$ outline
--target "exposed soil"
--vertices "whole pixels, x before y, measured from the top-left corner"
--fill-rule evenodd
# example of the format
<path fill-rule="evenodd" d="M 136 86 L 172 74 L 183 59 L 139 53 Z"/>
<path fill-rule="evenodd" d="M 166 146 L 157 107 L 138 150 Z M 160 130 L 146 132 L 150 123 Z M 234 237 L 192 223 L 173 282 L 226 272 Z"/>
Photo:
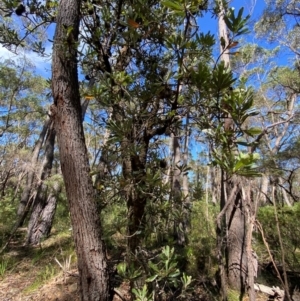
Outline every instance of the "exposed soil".
<path fill-rule="evenodd" d="M 47 283 L 36 289 L 35 291 L 27 293 L 26 290 L 35 280 L 34 277 L 26 277 L 26 274 L 18 275 L 14 274 L 8 275 L 0 282 L 0 300 L 3 301 L 59 301 L 79 301 L 78 286 L 77 282 L 78 278 L 77 277 L 64 275 L 62 273 Z"/>

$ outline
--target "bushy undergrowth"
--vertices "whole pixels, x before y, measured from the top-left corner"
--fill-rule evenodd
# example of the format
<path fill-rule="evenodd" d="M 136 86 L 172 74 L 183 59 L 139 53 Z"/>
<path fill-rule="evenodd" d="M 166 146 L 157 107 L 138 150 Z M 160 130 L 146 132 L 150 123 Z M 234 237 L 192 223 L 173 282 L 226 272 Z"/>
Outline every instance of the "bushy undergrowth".
<path fill-rule="evenodd" d="M 216 245 L 215 220 L 219 210 L 219 207 L 211 203 L 206 204 L 203 200 L 199 202 L 194 202 L 191 214 L 191 228 L 189 232 L 189 243 L 187 247 L 187 257 L 188 263 L 187 268 L 188 272 L 194 276 L 202 275 L 213 276 L 215 272 L 217 267 L 216 254 L 215 255 Z"/>
<path fill-rule="evenodd" d="M 298 203 L 291 207 L 281 207 L 277 208 L 279 226 L 283 244 L 283 250 L 287 267 L 290 271 L 300 271 L 300 204 Z M 261 225 L 262 225 L 263 233 L 276 263 L 282 266 L 281 257 L 282 259 L 278 232 L 276 224 L 276 218 L 274 206 L 267 206 L 259 208 L 257 218 Z M 263 243 L 262 234 L 257 230 L 255 234 L 256 240 L 255 246 L 261 262 L 269 260 L 269 256 Z"/>
<path fill-rule="evenodd" d="M 14 191 L 13 191 L 9 189 L 8 190 L 4 196 L 1 196 L 0 207 L 0 214 L 1 218 L 0 223 L 0 229 L 9 229 L 13 224 L 15 220 L 18 203 L 18 199 L 14 201 Z"/>
<path fill-rule="evenodd" d="M 55 213 L 53 224 L 53 226 L 56 230 L 60 231 L 64 231 L 71 228 L 71 222 L 69 210 L 67 201 L 66 196 L 64 192 L 63 192 L 59 194 L 57 203 L 57 207 Z"/>

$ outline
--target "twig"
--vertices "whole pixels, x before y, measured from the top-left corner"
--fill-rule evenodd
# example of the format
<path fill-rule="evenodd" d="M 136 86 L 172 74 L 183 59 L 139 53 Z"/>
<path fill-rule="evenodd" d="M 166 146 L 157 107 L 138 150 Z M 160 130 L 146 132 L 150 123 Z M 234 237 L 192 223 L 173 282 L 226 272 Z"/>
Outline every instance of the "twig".
<path fill-rule="evenodd" d="M 113 290 L 116 295 L 123 301 L 126 301 L 126 299 L 115 289 Z"/>
<path fill-rule="evenodd" d="M 266 248 L 271 261 L 279 279 L 282 285 L 285 287 L 284 281 L 282 279 L 279 271 L 273 257 L 269 247 L 268 242 L 267 242 L 263 231 L 262 226 L 258 220 L 255 221 L 257 222 L 255 222 L 259 231 L 260 231 L 264 244 Z"/>

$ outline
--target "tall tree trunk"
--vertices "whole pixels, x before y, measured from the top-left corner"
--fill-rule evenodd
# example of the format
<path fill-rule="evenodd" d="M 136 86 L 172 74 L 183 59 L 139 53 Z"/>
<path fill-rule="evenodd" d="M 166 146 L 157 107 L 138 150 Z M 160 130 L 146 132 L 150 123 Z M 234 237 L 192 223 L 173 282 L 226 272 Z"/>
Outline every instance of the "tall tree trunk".
<path fill-rule="evenodd" d="M 285 121 L 284 125 L 282 129 L 282 125 L 276 126 L 274 128 L 273 134 L 276 138 L 274 143 L 269 139 L 268 135 L 265 135 L 268 147 L 270 151 L 273 156 L 273 161 L 275 168 L 278 168 L 278 164 L 275 158 L 279 151 L 282 147 L 282 142 L 287 132 L 291 122 L 291 118 L 293 117 L 294 113 L 295 103 L 297 99 L 297 94 L 293 93 L 289 97 L 287 101 L 287 110 L 285 113 L 288 117 L 286 123 Z M 276 189 L 280 190 L 282 193 L 283 200 L 287 206 L 292 206 L 292 205 L 285 190 L 282 185 L 283 185 L 283 181 L 281 177 L 275 175 L 273 181 L 278 183 L 280 185 L 277 185 Z M 274 113 L 271 113 L 272 118 Z M 275 200 L 272 201 L 275 202 Z"/>
<path fill-rule="evenodd" d="M 246 275 L 247 267 L 247 259 L 244 247 L 246 238 L 246 226 L 245 205 L 242 200 L 241 191 L 236 181 L 238 179 L 233 179 L 232 182 L 227 181 L 227 195 L 231 191 L 237 187 L 235 195 L 232 199 L 227 199 L 226 202 L 230 203 L 226 215 L 226 224 L 227 228 L 226 247 L 227 258 L 226 259 L 227 263 L 226 270 L 228 277 L 228 285 L 230 289 L 236 290 L 242 294 L 245 292 Z"/>
<path fill-rule="evenodd" d="M 45 145 L 45 156 L 41 168 L 39 179 L 40 182 L 37 188 L 37 191 L 33 202 L 31 215 L 29 220 L 28 227 L 27 244 L 36 244 L 40 243 L 41 239 L 46 237 L 49 235 L 52 225 L 52 221 L 51 217 L 54 217 L 56 206 L 56 200 L 55 189 L 58 193 L 60 189 L 59 183 L 55 183 L 55 187 L 48 197 L 49 192 L 48 185 L 44 183 L 45 179 L 50 178 L 54 154 L 54 150 L 55 138 L 56 134 L 53 125 L 49 129 Z M 49 216 L 45 215 L 48 211 Z M 52 208 L 54 211 L 50 212 Z M 49 208 L 46 207 L 49 205 Z"/>
<path fill-rule="evenodd" d="M 48 237 L 50 234 L 57 205 L 57 199 L 58 195 L 61 190 L 61 185 L 59 182 L 55 182 L 50 189 L 47 186 L 43 195 L 39 196 L 40 200 L 37 200 L 37 205 L 33 207 L 34 211 L 32 215 L 31 214 L 31 219 L 28 228 L 28 234 L 26 243 L 29 244 L 35 245 L 40 243 L 42 239 Z M 43 190 L 43 187 L 40 188 Z M 44 186 L 45 184 L 41 185 Z"/>
<path fill-rule="evenodd" d="M 109 301 L 109 277 L 104 243 L 102 239 L 102 232 L 99 215 L 95 199 L 84 135 L 80 99 L 77 66 L 77 49 L 80 15 L 80 0 L 61 0 L 59 5 L 53 49 L 52 66 L 52 88 L 54 100 L 52 107 L 52 117 L 55 123 L 55 128 L 57 135 L 62 173 L 64 179 L 71 217 L 77 256 L 80 281 L 80 290 L 81 300 L 88 301 Z"/>
<path fill-rule="evenodd" d="M 221 183 L 220 168 L 216 167 L 218 166 L 214 166 L 210 168 L 211 189 L 212 198 L 212 202 L 213 204 L 217 204 L 217 200 L 220 200 L 221 196 L 220 195 L 221 187 Z"/>
<path fill-rule="evenodd" d="M 49 117 L 48 116 L 44 124 L 38 140 L 37 141 L 33 151 L 31 161 L 29 166 L 28 169 L 26 184 L 22 193 L 20 202 L 17 213 L 18 215 L 18 221 L 19 225 L 17 226 L 22 226 L 26 217 L 26 216 L 29 211 L 31 206 L 31 202 L 33 198 L 31 194 L 33 189 L 34 183 L 35 173 L 38 161 L 39 155 L 41 149 L 51 121 Z"/>
<path fill-rule="evenodd" d="M 51 176 L 52 165 L 53 163 L 56 133 L 52 122 L 48 131 L 45 146 L 45 151 L 44 158 L 38 179 L 39 179 L 39 183 L 34 194 L 34 199 L 32 203 L 32 208 L 30 218 L 28 223 L 27 238 L 26 243 L 29 244 L 35 245 L 40 243 L 42 239 L 48 237 L 50 234 L 56 209 L 57 205 L 57 199 L 58 195 L 61 190 L 61 184 L 58 180 L 50 188 L 48 184 L 45 184 L 45 180 Z M 82 119 L 83 121 L 88 105 L 89 101 L 85 100 L 82 104 Z"/>
<path fill-rule="evenodd" d="M 269 184 L 269 179 L 268 175 L 263 174 L 261 178 L 261 187 L 259 193 L 259 201 L 261 204 L 265 204 L 267 200 Z"/>
<path fill-rule="evenodd" d="M 250 234 L 251 224 L 253 213 L 251 203 L 250 192 L 246 198 L 242 188 L 249 186 L 248 180 L 237 175 L 229 176 L 224 170 L 222 173 L 222 184 L 221 203 L 218 227 L 220 227 L 217 232 L 218 236 L 219 261 L 220 269 L 221 283 L 223 299 L 227 299 L 227 289 L 236 291 L 242 297 L 248 288 L 249 296 L 251 301 L 255 301 L 253 273 L 249 273 L 248 269 L 251 258 L 247 256 L 251 253 L 247 250 L 251 249 L 251 245 L 252 231 Z M 227 47 L 231 44 L 224 18 L 226 12 L 222 2 L 219 1 L 220 7 L 219 20 L 219 38 L 223 40 L 221 44 L 221 58 L 227 68 L 230 68 L 230 59 Z M 235 126 L 232 118 L 229 113 L 224 120 L 224 131 L 230 132 Z M 226 151 L 238 153 L 233 141 L 228 136 L 228 144 L 229 148 Z"/>
<path fill-rule="evenodd" d="M 145 188 L 145 171 L 149 140 L 144 136 L 144 141 L 139 145 L 140 149 L 140 154 L 132 154 L 132 148 L 134 143 L 128 139 L 124 139 L 122 143 L 123 168 L 123 174 L 125 182 L 125 188 L 124 186 L 127 201 L 128 217 L 128 235 L 127 246 L 129 252 L 134 253 L 139 244 L 144 233 L 145 207 L 147 202 L 147 198 L 139 187 Z"/>
<path fill-rule="evenodd" d="M 181 164 L 181 153 L 179 139 L 177 135 L 176 135 L 178 131 L 175 131 L 175 134 L 172 133 L 170 138 L 172 142 L 172 154 L 173 158 L 172 167 L 171 189 L 172 187 L 171 194 L 171 198 L 173 202 L 173 206 L 176 211 L 178 211 L 177 215 L 178 219 L 174 221 L 174 233 L 176 237 L 177 245 L 184 246 L 186 239 L 184 231 L 184 217 L 182 197 L 181 176 L 181 170 L 179 167 Z"/>
<path fill-rule="evenodd" d="M 183 224 L 185 233 L 186 232 L 188 232 L 190 225 L 190 212 L 191 206 L 189 190 L 189 185 L 188 172 L 184 171 L 183 175 L 182 184 L 182 188 L 184 200 L 183 201 L 184 220 Z M 184 142 L 183 159 L 183 164 L 186 168 L 188 166 L 189 150 L 190 125 L 189 124 L 189 112 L 188 112 L 186 117 L 185 132 Z"/>
<path fill-rule="evenodd" d="M 282 194 L 283 201 L 287 206 L 291 207 L 292 205 L 290 201 L 286 191 L 283 186 L 283 180 L 280 176 L 278 179 L 278 183 L 280 187 Z"/>

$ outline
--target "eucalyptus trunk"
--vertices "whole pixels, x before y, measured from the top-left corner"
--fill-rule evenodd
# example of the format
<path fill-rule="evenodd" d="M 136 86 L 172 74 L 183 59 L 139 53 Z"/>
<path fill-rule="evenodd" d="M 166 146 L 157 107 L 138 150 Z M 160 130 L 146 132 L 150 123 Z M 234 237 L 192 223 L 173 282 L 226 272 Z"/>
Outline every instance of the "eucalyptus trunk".
<path fill-rule="evenodd" d="M 125 184 L 124 190 L 126 197 L 128 213 L 128 236 L 127 245 L 129 253 L 134 253 L 144 235 L 145 225 L 145 209 L 147 202 L 147 197 L 139 187 L 145 189 L 145 172 L 148 148 L 149 146 L 149 141 L 145 136 L 143 141 L 140 145 L 140 150 L 139 154 L 132 154 L 131 149 L 135 142 L 125 137 L 122 143 L 123 166 L 122 167 Z"/>
<path fill-rule="evenodd" d="M 33 191 L 35 178 L 36 178 L 35 172 L 37 167 L 39 155 L 41 149 L 51 121 L 48 116 L 44 124 L 42 130 L 34 148 L 32 155 L 31 162 L 27 168 L 27 172 L 26 183 L 22 193 L 17 213 L 18 215 L 18 227 L 23 225 L 25 219 L 30 209 L 32 203 L 33 197 L 32 193 Z"/>
<path fill-rule="evenodd" d="M 186 234 L 189 230 L 190 226 L 190 214 L 191 204 L 189 190 L 189 186 L 188 171 L 183 171 L 182 185 L 183 197 L 184 198 L 183 203 L 183 207 L 184 219 L 183 221 L 184 231 Z M 185 132 L 184 142 L 183 157 L 183 166 L 187 168 L 189 161 L 189 139 L 190 135 L 189 114 L 188 112 L 186 117 Z"/>
<path fill-rule="evenodd" d="M 182 188 L 181 181 L 182 173 L 179 167 L 181 164 L 181 155 L 180 144 L 179 139 L 177 135 L 172 133 L 171 136 L 172 150 L 172 154 L 173 158 L 171 183 L 172 183 L 171 197 L 175 211 L 177 211 L 177 218 L 174 218 L 174 232 L 177 244 L 180 246 L 184 246 L 186 241 L 184 225 L 185 214 L 184 213 L 183 206 L 184 204 L 182 198 Z"/>
<path fill-rule="evenodd" d="M 82 122 L 82 112 L 80 100 L 77 65 L 77 52 L 81 0 L 61 0 L 59 4 L 53 48 L 52 67 L 52 88 L 54 103 L 51 108 L 51 114 L 54 121 L 60 155 L 61 168 L 65 184 L 69 206 L 78 262 L 79 278 L 81 300 L 88 301 L 109 301 L 109 278 L 105 248 L 102 238 L 102 232 L 99 215 L 95 199 L 94 190 L 92 182 Z"/>
<path fill-rule="evenodd" d="M 34 245 L 39 244 L 41 240 L 49 236 L 51 231 L 57 205 L 58 195 L 60 193 L 62 186 L 58 179 L 54 179 L 52 184 L 50 185 L 45 182 L 51 175 L 52 166 L 54 157 L 54 153 L 56 133 L 53 124 L 49 126 L 45 144 L 44 158 L 38 178 L 39 182 L 35 190 L 29 222 L 28 221 L 27 239 L 26 243 Z M 82 105 L 82 119 L 83 121 L 88 105 L 89 101 L 85 100 Z"/>
<path fill-rule="evenodd" d="M 253 218 L 253 210 L 251 200 L 250 192 L 246 194 L 245 189 L 249 189 L 250 182 L 247 179 L 237 175 L 230 175 L 222 170 L 221 185 L 221 197 L 220 208 L 221 212 L 218 218 L 218 252 L 220 276 L 223 299 L 227 299 L 228 290 L 236 291 L 241 299 L 247 290 L 251 301 L 255 301 L 254 282 L 254 275 L 251 271 L 252 260 L 252 256 L 250 256 Z M 218 22 L 219 28 L 219 37 L 224 41 L 221 44 L 221 58 L 227 68 L 230 68 L 229 46 L 231 42 L 229 38 L 227 27 L 224 18 L 226 11 L 220 1 L 220 10 Z M 225 132 L 230 133 L 236 128 L 230 112 L 225 116 L 223 126 Z M 223 151 L 238 153 L 232 137 L 228 136 L 228 149 Z"/>
<path fill-rule="evenodd" d="M 52 218 L 49 219 L 50 216 L 54 216 L 56 205 L 56 201 L 54 201 L 55 196 L 52 191 L 51 203 L 48 202 L 49 187 L 44 181 L 51 176 L 51 172 L 54 154 L 55 132 L 53 126 L 51 126 L 48 133 L 45 145 L 45 153 L 39 177 L 40 184 L 38 185 L 34 200 L 32 206 L 32 210 L 29 221 L 28 226 L 27 244 L 36 244 L 40 243 L 41 239 L 46 237 L 49 235 L 52 225 Z M 46 208 L 48 203 L 53 210 L 54 208 L 54 212 L 49 212 L 49 208 Z M 44 208 L 49 213 L 49 217 L 43 213 Z M 58 190 L 57 186 L 55 190 Z"/>

